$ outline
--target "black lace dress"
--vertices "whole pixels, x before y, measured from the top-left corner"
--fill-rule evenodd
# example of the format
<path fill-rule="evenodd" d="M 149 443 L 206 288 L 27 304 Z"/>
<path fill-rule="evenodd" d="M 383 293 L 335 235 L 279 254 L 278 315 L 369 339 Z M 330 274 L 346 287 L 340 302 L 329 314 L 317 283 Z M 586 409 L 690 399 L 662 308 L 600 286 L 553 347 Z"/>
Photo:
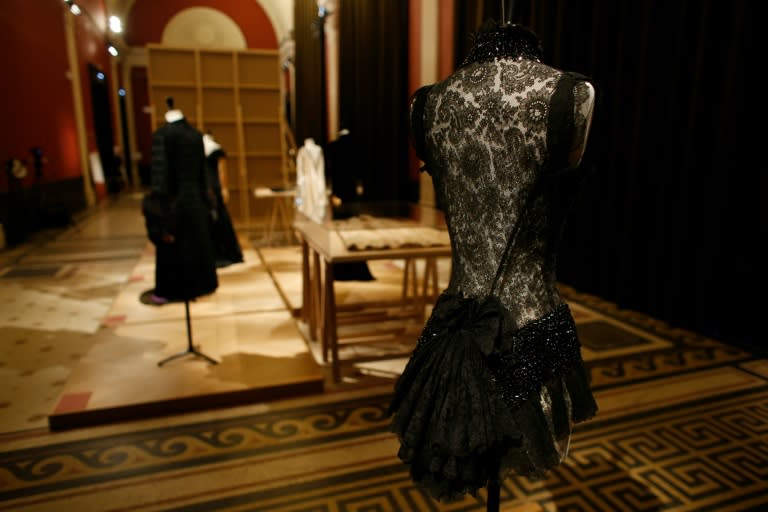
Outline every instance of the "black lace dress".
<path fill-rule="evenodd" d="M 217 148 L 206 154 L 206 164 L 209 175 L 209 182 L 213 192 L 214 202 L 212 213 L 212 220 L 211 231 L 215 254 L 216 267 L 221 268 L 244 261 L 241 247 L 225 202 L 223 198 L 221 181 L 219 175 L 219 162 L 227 156 L 222 148 Z"/>
<path fill-rule="evenodd" d="M 452 268 L 448 287 L 439 298 L 402 376 L 397 382 L 390 412 L 394 414 L 391 427 L 400 439 L 399 457 L 410 466 L 411 476 L 437 499 L 454 500 L 512 472 L 536 479 L 564 459 L 573 424 L 591 418 L 597 410 L 580 354 L 580 347 L 570 310 L 558 293 L 555 274 L 557 245 L 567 210 L 575 194 L 580 172 L 568 169 L 568 158 L 576 132 L 588 125 L 581 103 L 587 91 L 582 77 L 548 67 L 520 48 L 504 49 L 496 45 L 489 49 L 478 48 L 450 78 L 417 91 L 410 108 L 415 147 L 432 177 L 439 206 L 444 210 L 452 245 Z"/>

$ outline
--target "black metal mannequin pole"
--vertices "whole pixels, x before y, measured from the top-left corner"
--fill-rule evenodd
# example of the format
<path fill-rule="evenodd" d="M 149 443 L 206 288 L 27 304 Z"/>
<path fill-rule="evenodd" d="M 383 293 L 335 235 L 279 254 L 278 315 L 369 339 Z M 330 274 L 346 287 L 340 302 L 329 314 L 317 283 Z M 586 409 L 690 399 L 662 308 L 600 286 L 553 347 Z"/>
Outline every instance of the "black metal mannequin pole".
<path fill-rule="evenodd" d="M 486 512 L 498 512 L 500 505 L 500 494 L 501 480 L 500 469 L 501 463 L 500 459 L 495 459 L 490 467 L 491 471 L 490 472 L 491 477 L 489 478 L 486 489 L 487 491 L 487 503 Z"/>
<path fill-rule="evenodd" d="M 489 481 L 487 487 L 487 506 L 486 508 L 487 512 L 498 512 L 500 503 L 500 481 L 495 478 L 490 480 Z"/>
<path fill-rule="evenodd" d="M 201 357 L 212 364 L 219 364 L 216 360 L 199 351 L 193 344 L 192 338 L 191 323 L 189 304 L 189 300 L 185 300 L 185 306 L 187 335 L 188 345 L 186 350 L 168 357 L 158 362 L 158 366 L 162 366 L 166 363 L 185 356 L 190 355 Z"/>
<path fill-rule="evenodd" d="M 326 19 L 329 13 L 325 8 L 320 8 L 318 16 L 318 24 L 320 48 L 320 108 L 320 145 L 325 152 L 327 150 L 326 146 L 328 137 L 327 132 L 327 85 L 326 54 L 325 31 L 325 25 Z"/>

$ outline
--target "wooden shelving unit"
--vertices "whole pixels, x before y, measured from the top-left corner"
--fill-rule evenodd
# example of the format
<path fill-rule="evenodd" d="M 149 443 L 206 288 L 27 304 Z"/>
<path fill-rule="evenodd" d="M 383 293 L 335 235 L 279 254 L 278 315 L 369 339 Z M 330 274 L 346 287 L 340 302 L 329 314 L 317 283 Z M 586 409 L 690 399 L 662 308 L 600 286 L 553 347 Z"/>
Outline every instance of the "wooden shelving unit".
<path fill-rule="evenodd" d="M 285 130 L 281 101 L 280 76 L 278 54 L 277 50 L 225 50 L 178 48 L 149 44 L 147 48 L 149 61 L 148 72 L 153 130 L 162 124 L 166 97 L 172 96 L 176 107 L 182 110 L 189 121 L 203 133 L 210 131 L 227 153 L 227 168 L 230 193 L 229 212 L 236 225 L 248 227 L 254 221 L 263 222 L 271 213 L 271 203 L 255 199 L 253 192 L 257 187 L 286 187 L 292 184 L 286 171 L 290 166 L 286 163 Z"/>

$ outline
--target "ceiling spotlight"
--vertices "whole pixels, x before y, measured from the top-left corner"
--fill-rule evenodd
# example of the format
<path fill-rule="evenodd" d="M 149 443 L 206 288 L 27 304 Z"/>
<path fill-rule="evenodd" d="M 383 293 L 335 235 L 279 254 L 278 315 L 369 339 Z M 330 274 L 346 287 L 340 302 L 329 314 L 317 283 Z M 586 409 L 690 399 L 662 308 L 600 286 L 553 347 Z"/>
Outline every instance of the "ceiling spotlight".
<path fill-rule="evenodd" d="M 117 57 L 119 55 L 119 51 L 118 50 L 114 45 L 108 43 L 107 50 L 113 57 Z"/>
<path fill-rule="evenodd" d="M 70 3 L 70 12 L 75 15 L 79 15 L 81 14 L 81 10 L 79 6 L 78 5 L 74 3 Z"/>
<path fill-rule="evenodd" d="M 110 30 L 114 33 L 122 33 L 122 23 L 120 18 L 116 16 L 113 15 L 109 17 L 109 26 Z"/>

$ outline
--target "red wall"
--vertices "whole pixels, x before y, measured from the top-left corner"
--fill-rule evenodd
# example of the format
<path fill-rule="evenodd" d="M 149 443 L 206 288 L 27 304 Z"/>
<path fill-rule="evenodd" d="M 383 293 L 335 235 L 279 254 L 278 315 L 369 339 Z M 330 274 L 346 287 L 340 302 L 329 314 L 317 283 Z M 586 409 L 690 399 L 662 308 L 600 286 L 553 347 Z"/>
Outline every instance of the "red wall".
<path fill-rule="evenodd" d="M 220 11 L 236 21 L 244 35 L 248 48 L 269 49 L 278 49 L 278 42 L 270 21 L 261 7 L 255 0 L 136 0 L 124 22 L 126 43 L 131 46 L 144 46 L 148 43 L 161 43 L 163 29 L 173 16 L 183 9 L 194 7 L 209 7 Z"/>
<path fill-rule="evenodd" d="M 0 46 L 3 50 L 3 78 L 0 82 L 0 109 L 3 125 L 0 140 L 0 156 L 4 166 L 9 158 L 27 159 L 29 173 L 22 186 L 30 186 L 35 180 L 31 162 L 30 147 L 41 146 L 47 161 L 38 184 L 78 177 L 82 174 L 79 155 L 72 97 L 72 83 L 68 76 L 68 61 L 65 35 L 63 2 L 59 0 L 43 0 L 32 2 L 25 0 L 3 0 L 0 4 Z M 81 78 L 87 78 L 86 58 L 97 56 L 99 45 L 89 28 L 81 34 L 85 20 L 78 19 L 77 28 Z M 100 10 L 102 1 L 93 0 L 82 3 L 90 10 Z M 7 191 L 8 182 L 4 171 L 0 179 L 0 192 Z M 84 103 L 90 105 L 90 96 L 85 91 Z M 87 117 L 86 122 L 92 132 L 92 122 Z"/>
<path fill-rule="evenodd" d="M 42 175 L 36 182 L 42 184 L 82 177 L 82 171 L 79 153 L 64 23 L 65 5 L 61 0 L 1 0 L 0 5 L 0 48 L 3 65 L 3 78 L 0 82 L 0 119 L 3 123 L 0 141 L 0 158 L 4 170 L 0 173 L 0 193 L 7 192 L 8 182 L 5 164 L 11 158 L 27 160 L 29 172 L 21 186 L 28 187 L 35 183 L 30 147 L 42 147 L 46 160 Z M 136 0 L 124 24 L 126 31 L 124 39 L 130 45 L 143 46 L 148 42 L 159 42 L 165 25 L 179 10 L 193 6 L 205 6 L 218 9 L 237 21 L 250 48 L 276 49 L 278 45 L 276 35 L 269 19 L 255 0 Z M 111 75 L 110 56 L 106 53 L 104 30 L 106 23 L 106 10 L 104 0 L 78 0 L 78 4 L 88 13 L 74 18 L 78 59 L 78 71 L 81 82 L 88 152 L 97 151 L 87 63 L 93 64 L 105 73 L 111 91 L 119 85 Z M 119 121 L 118 113 L 112 111 L 113 125 Z M 145 134 L 129 134 L 133 137 Z"/>

